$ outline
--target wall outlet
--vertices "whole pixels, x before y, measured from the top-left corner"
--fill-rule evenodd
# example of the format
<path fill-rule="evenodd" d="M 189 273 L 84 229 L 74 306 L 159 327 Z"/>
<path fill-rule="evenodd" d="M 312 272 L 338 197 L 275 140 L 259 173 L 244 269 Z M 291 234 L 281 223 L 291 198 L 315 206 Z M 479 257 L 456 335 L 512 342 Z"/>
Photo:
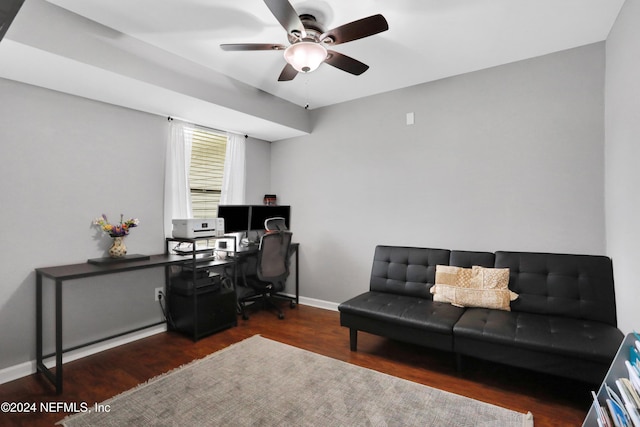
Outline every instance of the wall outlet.
<path fill-rule="evenodd" d="M 159 301 L 160 299 L 161 293 L 164 294 L 164 287 L 159 287 L 154 289 L 154 301 Z"/>

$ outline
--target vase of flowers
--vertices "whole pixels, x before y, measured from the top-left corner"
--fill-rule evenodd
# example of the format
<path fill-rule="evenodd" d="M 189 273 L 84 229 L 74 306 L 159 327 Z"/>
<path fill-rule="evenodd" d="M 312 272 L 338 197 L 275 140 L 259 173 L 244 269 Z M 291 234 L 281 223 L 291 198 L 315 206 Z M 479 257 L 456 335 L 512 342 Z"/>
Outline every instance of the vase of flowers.
<path fill-rule="evenodd" d="M 113 239 L 112 245 L 108 252 L 111 258 L 121 258 L 125 256 L 127 252 L 127 249 L 124 243 L 124 237 L 129 234 L 131 228 L 138 227 L 139 221 L 136 217 L 125 221 L 123 215 L 120 216 L 120 224 L 110 224 L 105 214 L 102 214 L 102 216 L 94 220 L 94 225 L 100 227 L 102 231 L 109 234 Z"/>
<path fill-rule="evenodd" d="M 125 256 L 127 252 L 126 244 L 125 246 L 124 241 L 124 237 L 118 236 L 113 237 L 112 245 L 108 251 L 110 257 L 115 258 L 121 258 Z"/>

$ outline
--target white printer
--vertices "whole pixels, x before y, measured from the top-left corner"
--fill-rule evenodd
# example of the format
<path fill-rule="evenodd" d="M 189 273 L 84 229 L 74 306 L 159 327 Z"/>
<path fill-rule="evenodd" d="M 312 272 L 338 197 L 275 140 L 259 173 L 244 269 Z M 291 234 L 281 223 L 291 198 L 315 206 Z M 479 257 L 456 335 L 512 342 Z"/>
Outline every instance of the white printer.
<path fill-rule="evenodd" d="M 176 238 L 186 238 L 209 237 L 219 237 L 224 235 L 224 218 L 212 218 L 210 219 L 173 219 L 172 222 L 173 228 L 172 235 Z"/>

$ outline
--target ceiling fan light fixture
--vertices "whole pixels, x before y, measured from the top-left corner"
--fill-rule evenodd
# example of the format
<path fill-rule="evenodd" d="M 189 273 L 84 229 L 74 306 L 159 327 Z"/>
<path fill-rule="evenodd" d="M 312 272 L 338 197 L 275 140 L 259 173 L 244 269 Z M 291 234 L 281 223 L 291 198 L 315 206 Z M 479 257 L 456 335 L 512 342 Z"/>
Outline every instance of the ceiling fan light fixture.
<path fill-rule="evenodd" d="M 327 49 L 321 44 L 314 42 L 303 41 L 290 45 L 284 52 L 284 58 L 293 68 L 299 72 L 306 73 L 311 72 L 318 68 L 321 63 L 324 62 L 327 57 Z"/>

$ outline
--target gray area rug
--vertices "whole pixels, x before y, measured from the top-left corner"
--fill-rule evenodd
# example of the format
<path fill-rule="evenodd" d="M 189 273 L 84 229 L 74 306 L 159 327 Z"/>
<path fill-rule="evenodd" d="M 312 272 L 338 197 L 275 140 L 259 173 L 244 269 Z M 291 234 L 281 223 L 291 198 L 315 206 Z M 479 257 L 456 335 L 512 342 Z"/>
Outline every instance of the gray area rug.
<path fill-rule="evenodd" d="M 418 384 L 270 340 L 257 335 L 161 376 L 102 403 L 110 406 L 110 412 L 97 413 L 91 412 L 72 415 L 58 423 L 68 427 L 91 426 L 371 426 L 496 426 L 533 426 L 532 414 L 523 414 Z"/>

